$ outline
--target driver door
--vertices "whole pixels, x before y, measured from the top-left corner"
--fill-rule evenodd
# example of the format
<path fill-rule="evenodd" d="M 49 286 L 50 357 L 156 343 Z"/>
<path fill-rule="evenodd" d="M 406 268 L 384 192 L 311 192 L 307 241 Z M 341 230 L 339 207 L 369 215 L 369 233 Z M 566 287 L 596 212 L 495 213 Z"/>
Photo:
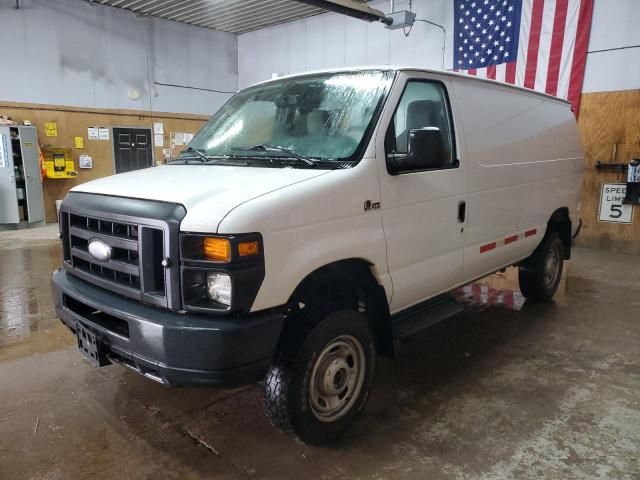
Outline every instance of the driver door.
<path fill-rule="evenodd" d="M 459 161 L 459 145 L 456 139 L 455 117 L 452 111 L 450 97 L 453 93 L 448 78 L 436 74 L 401 72 L 390 99 L 391 108 L 385 111 L 376 139 L 381 197 L 382 220 L 386 239 L 388 268 L 393 284 L 393 291 L 390 307 L 392 314 L 450 289 L 455 285 L 463 263 L 464 233 L 466 210 L 465 197 L 467 190 L 467 178 L 464 163 Z M 441 132 L 443 157 L 440 162 L 414 155 L 400 172 L 391 163 L 404 157 L 411 151 L 415 130 L 431 130 L 437 129 Z"/>

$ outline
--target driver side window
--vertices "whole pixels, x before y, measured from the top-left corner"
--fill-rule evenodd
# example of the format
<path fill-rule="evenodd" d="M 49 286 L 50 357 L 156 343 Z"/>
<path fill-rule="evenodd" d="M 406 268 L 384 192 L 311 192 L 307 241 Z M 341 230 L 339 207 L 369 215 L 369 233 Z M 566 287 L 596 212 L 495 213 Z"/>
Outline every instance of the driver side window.
<path fill-rule="evenodd" d="M 440 82 L 411 80 L 407 84 L 398 105 L 392 121 L 389 126 L 385 139 L 385 149 L 387 156 L 387 163 L 390 173 L 404 173 L 434 169 L 450 168 L 456 165 L 454 151 L 452 127 L 445 87 Z"/>

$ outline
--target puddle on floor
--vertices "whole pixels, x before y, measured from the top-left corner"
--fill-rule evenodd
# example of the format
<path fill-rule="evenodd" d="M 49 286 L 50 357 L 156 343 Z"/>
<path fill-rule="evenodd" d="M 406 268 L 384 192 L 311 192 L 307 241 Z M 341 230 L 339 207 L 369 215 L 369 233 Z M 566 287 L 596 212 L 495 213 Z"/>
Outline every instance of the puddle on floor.
<path fill-rule="evenodd" d="M 56 317 L 51 296 L 50 279 L 52 272 L 61 264 L 61 250 L 57 239 L 49 240 L 44 239 L 45 244 L 37 245 L 17 239 L 11 240 L 12 248 L 0 248 L 0 361 L 5 361 L 37 353 L 42 353 L 61 349 L 72 345 L 73 338 Z M 8 234 L 4 233 L 3 239 L 7 241 Z"/>

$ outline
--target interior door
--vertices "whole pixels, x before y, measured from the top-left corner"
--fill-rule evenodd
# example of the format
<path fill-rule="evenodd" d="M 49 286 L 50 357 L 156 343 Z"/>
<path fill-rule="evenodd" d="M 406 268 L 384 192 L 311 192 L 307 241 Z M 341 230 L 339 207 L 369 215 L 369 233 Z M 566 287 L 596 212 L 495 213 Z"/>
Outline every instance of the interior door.
<path fill-rule="evenodd" d="M 45 220 L 44 219 L 43 191 L 40 172 L 39 157 L 37 146 L 37 135 L 35 127 L 19 127 L 20 143 L 22 151 L 22 159 L 25 176 L 25 181 L 27 201 L 27 217 L 29 222 L 37 222 Z"/>
<path fill-rule="evenodd" d="M 115 161 L 115 169 L 116 173 L 121 173 L 146 168 L 152 166 L 153 161 L 150 129 L 128 128 L 113 128 L 114 155 Z"/>
<path fill-rule="evenodd" d="M 0 224 L 15 224 L 19 223 L 17 194 L 16 191 L 15 178 L 12 157 L 12 153 L 10 131 L 8 127 L 0 127 Z"/>
<path fill-rule="evenodd" d="M 467 180 L 465 167 L 458 159 L 454 122 L 449 99 L 450 84 L 448 78 L 434 74 L 401 72 L 390 97 L 389 106 L 383 116 L 376 140 L 376 149 L 379 168 L 382 220 L 387 243 L 387 257 L 389 272 L 394 286 L 390 308 L 393 313 L 448 290 L 455 284 L 463 263 L 465 198 Z M 436 168 L 425 158 L 428 168 L 422 169 L 418 161 L 412 170 L 394 174 L 388 172 L 393 158 L 406 154 L 410 148 L 409 134 L 416 129 L 439 130 L 446 148 L 443 162 Z"/>

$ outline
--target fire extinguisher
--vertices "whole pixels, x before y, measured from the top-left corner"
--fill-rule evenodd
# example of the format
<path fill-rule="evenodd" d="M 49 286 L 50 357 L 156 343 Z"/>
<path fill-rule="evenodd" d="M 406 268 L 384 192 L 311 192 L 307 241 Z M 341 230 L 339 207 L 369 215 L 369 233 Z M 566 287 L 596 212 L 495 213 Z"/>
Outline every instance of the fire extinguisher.
<path fill-rule="evenodd" d="M 623 204 L 640 205 L 640 159 L 634 159 L 629 164 L 628 168 L 626 192 Z"/>

